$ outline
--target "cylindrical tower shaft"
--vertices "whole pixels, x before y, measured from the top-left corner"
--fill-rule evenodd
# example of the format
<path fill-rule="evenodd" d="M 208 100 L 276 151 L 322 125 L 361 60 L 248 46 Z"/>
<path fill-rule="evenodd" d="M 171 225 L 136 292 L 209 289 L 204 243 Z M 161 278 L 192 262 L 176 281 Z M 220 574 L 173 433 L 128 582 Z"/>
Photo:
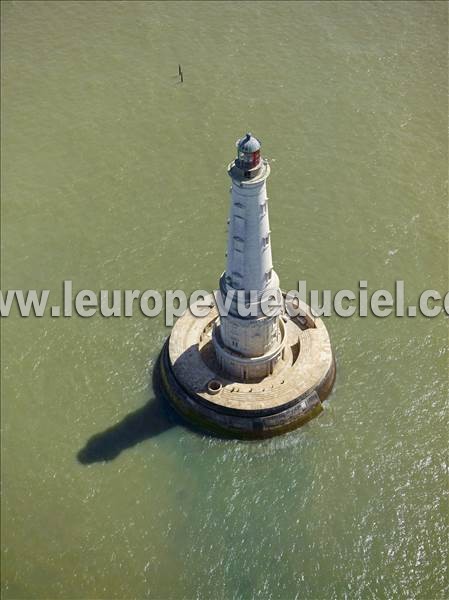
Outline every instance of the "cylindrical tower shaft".
<path fill-rule="evenodd" d="M 229 293 L 235 293 L 229 314 L 221 317 L 219 326 L 214 331 L 214 343 L 218 360 L 224 370 L 242 380 L 249 380 L 262 377 L 271 373 L 282 351 L 282 326 L 279 316 L 264 316 L 261 307 L 262 294 L 271 291 L 280 298 L 279 280 L 273 268 L 268 211 L 266 184 L 270 171 L 269 164 L 260 157 L 260 142 L 249 133 L 238 142 L 238 158 L 227 168 L 232 181 L 229 221 L 226 270 L 220 281 L 220 288 L 224 301 Z M 252 308 L 250 315 L 241 316 L 236 302 L 243 296 Z"/>
<path fill-rule="evenodd" d="M 229 221 L 226 275 L 231 286 L 236 289 L 255 290 L 262 292 L 266 289 L 278 286 L 278 282 L 273 280 L 273 270 L 266 187 L 266 180 L 269 174 L 269 165 L 263 165 L 261 169 L 261 176 L 255 180 L 249 180 L 250 184 L 238 178 L 238 174 L 230 172 L 232 178 L 231 201 Z"/>

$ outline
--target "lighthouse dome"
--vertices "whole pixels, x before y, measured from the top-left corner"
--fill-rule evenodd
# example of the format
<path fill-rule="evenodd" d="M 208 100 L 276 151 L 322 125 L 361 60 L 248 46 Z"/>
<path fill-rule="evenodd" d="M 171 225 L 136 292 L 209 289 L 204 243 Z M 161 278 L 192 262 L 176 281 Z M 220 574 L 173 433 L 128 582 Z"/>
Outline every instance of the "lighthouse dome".
<path fill-rule="evenodd" d="M 239 151 L 246 153 L 253 153 L 260 150 L 261 146 L 260 141 L 250 133 L 247 133 L 246 135 L 237 141 L 237 146 Z"/>
<path fill-rule="evenodd" d="M 262 162 L 260 154 L 261 145 L 259 140 L 250 133 L 247 133 L 246 135 L 237 141 L 237 157 L 235 163 L 237 167 L 243 172 L 245 178 L 254 178 L 260 170 L 262 165 Z"/>

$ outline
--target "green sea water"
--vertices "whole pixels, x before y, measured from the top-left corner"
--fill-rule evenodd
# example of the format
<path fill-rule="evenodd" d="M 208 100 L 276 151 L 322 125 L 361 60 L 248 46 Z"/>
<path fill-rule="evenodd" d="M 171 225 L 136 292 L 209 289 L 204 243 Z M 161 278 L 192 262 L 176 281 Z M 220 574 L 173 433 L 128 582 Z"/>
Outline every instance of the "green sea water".
<path fill-rule="evenodd" d="M 358 289 L 358 280 L 368 280 L 370 289 L 393 289 L 396 278 L 405 280 L 407 300 L 414 303 L 422 289 L 447 290 L 448 261 L 447 161 L 447 3 L 441 2 L 2 2 L 2 289 L 50 289 L 55 303 L 60 301 L 63 279 L 73 279 L 75 289 L 214 289 L 224 266 L 229 181 L 225 168 L 235 153 L 234 141 L 248 130 L 261 138 L 272 168 L 268 186 L 274 262 L 284 290 L 293 288 L 301 278 L 313 289 Z M 326 318 L 337 360 L 337 382 L 321 416 L 296 432 L 260 443 L 223 440 L 193 432 L 174 419 L 152 390 L 152 370 L 168 330 L 162 317 L 20 318 L 16 312 L 2 321 L 2 589 L 4 599 L 300 599 L 449 598 L 446 557 L 448 550 L 447 448 L 448 342 L 447 318 Z M 177 82 L 178 62 L 183 66 L 184 84 Z"/>

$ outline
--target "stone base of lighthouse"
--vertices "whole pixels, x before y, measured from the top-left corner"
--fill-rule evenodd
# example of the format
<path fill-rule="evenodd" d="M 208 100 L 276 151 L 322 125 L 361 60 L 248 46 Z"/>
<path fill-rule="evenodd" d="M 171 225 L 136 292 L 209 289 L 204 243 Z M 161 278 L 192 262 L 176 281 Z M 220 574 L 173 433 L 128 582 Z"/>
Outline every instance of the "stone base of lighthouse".
<path fill-rule="evenodd" d="M 163 349 L 159 363 L 159 377 L 162 390 L 178 413 L 196 426 L 226 436 L 244 438 L 261 438 L 274 436 L 296 428 L 318 415 L 323 410 L 322 403 L 329 394 L 335 379 L 335 363 L 328 333 L 323 321 L 312 316 L 307 305 L 300 303 L 302 316 L 291 318 L 287 316 L 282 317 L 283 337 L 283 350 L 278 359 L 272 373 L 256 381 L 244 383 L 234 380 L 224 373 L 217 358 L 212 338 L 215 323 L 219 317 L 214 306 L 206 317 L 194 317 L 189 310 L 177 321 Z"/>

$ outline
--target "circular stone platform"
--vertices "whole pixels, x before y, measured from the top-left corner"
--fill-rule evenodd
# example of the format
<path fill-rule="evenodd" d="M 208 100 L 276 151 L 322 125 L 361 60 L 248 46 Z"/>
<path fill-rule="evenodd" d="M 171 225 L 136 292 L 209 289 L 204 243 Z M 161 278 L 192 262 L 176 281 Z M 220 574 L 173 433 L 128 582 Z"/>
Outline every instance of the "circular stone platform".
<path fill-rule="evenodd" d="M 212 342 L 213 325 L 218 318 L 218 312 L 210 295 L 210 311 L 206 317 L 194 317 L 189 310 L 175 323 L 171 334 L 164 346 L 159 363 L 159 373 L 162 390 L 179 413 L 190 422 L 204 429 L 230 437 L 249 438 L 271 437 L 299 427 L 322 411 L 322 402 L 330 392 L 335 378 L 335 363 L 327 330 L 322 320 L 312 316 L 307 305 L 299 301 L 302 316 L 291 318 L 287 313 L 282 317 L 286 339 L 282 360 L 278 362 L 274 373 L 256 382 L 244 383 L 231 380 L 219 370 Z"/>

